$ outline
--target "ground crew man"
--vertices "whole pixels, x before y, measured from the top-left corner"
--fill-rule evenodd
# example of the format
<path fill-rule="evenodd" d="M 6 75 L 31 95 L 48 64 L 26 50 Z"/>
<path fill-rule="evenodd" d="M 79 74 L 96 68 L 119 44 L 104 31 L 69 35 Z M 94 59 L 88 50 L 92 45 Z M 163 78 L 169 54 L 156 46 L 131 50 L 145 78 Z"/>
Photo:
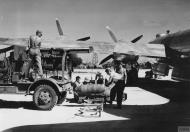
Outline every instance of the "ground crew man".
<path fill-rule="evenodd" d="M 79 90 L 76 88 L 79 88 L 82 84 L 80 80 L 82 79 L 78 76 L 77 75 L 76 80 L 73 85 L 73 91 Z"/>
<path fill-rule="evenodd" d="M 27 49 L 26 49 L 29 55 L 29 59 L 31 60 L 29 64 L 24 64 L 23 67 L 24 67 L 23 70 L 24 70 L 23 72 L 28 75 L 30 67 L 31 67 L 34 62 L 36 62 L 36 64 L 38 68 L 38 75 L 41 77 L 43 77 L 43 73 L 41 61 L 41 51 L 40 53 L 41 42 L 42 32 L 39 30 L 37 30 L 36 33 L 36 35 L 32 36 L 30 36 Z M 26 75 L 25 76 L 26 78 Z"/>
<path fill-rule="evenodd" d="M 81 82 L 81 78 L 78 76 L 77 75 L 76 80 L 73 84 L 73 92 L 75 101 L 78 101 L 79 99 L 77 91 L 79 90 L 82 84 Z"/>
<path fill-rule="evenodd" d="M 124 69 L 120 61 L 116 61 L 116 63 L 114 71 L 111 72 L 111 68 L 110 70 L 106 70 L 106 74 L 107 72 L 108 76 L 109 74 L 111 79 L 108 80 L 113 80 L 111 81 L 115 82 L 115 86 L 111 89 L 110 96 L 110 103 L 111 105 L 113 100 L 114 101 L 117 94 L 117 107 L 114 108 L 121 109 L 122 107 L 122 99 L 125 86 L 127 82 L 127 75 L 125 67 Z"/>

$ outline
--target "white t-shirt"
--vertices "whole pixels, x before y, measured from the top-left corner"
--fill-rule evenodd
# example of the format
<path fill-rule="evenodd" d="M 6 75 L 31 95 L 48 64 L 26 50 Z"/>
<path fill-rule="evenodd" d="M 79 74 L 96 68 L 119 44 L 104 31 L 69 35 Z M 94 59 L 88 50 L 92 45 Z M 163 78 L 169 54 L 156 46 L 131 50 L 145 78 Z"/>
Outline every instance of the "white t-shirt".
<path fill-rule="evenodd" d="M 116 71 L 112 71 L 111 73 L 111 77 L 115 80 L 123 80 L 123 75 L 115 72 Z"/>
<path fill-rule="evenodd" d="M 125 69 L 123 68 L 119 70 L 122 70 L 120 72 L 122 73 L 118 73 L 114 71 L 112 71 L 111 76 L 112 77 L 114 82 L 117 82 L 119 80 L 123 80 L 126 84 L 127 80 L 126 81 L 127 77 L 127 74 Z"/>

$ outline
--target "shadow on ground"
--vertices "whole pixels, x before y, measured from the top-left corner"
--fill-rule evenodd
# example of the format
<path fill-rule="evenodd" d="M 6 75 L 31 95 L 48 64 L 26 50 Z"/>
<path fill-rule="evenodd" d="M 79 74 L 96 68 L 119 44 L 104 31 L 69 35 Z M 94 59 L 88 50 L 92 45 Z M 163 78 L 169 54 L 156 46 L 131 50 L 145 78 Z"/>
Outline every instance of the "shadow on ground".
<path fill-rule="evenodd" d="M 133 120 L 138 120 L 143 122 L 140 123 L 147 122 L 156 122 L 156 124 L 162 124 L 162 122 L 164 122 L 168 124 L 171 123 L 174 125 L 178 123 L 188 123 L 190 127 L 190 83 L 180 82 L 165 81 L 155 80 L 139 79 L 138 84 L 137 82 L 136 86 L 153 93 L 157 94 L 170 100 L 169 103 L 168 103 L 161 105 L 143 105 L 139 106 L 135 105 L 124 105 L 122 110 L 118 110 L 116 111 L 112 109 L 109 108 L 110 106 L 104 108 L 105 112 L 119 116 L 125 117 L 129 118 Z"/>
<path fill-rule="evenodd" d="M 27 102 L 23 101 L 8 101 L 0 99 L 0 109 L 3 108 L 15 109 L 22 108 L 26 109 L 35 110 L 36 109 L 32 101 Z"/>
<path fill-rule="evenodd" d="M 146 124 L 151 122 L 144 123 L 146 122 L 138 121 L 102 121 L 100 122 L 92 122 L 76 123 L 72 123 L 56 124 L 38 125 L 33 125 L 17 127 L 5 130 L 5 131 L 2 132 L 24 132 L 28 131 L 33 132 L 128 132 L 143 132 L 141 131 L 148 132 L 153 132 L 151 131 L 158 132 L 172 132 L 177 131 L 177 128 L 175 126 L 171 127 L 167 127 L 171 124 L 165 124 L 164 122 L 161 124 L 148 125 Z"/>
<path fill-rule="evenodd" d="M 107 131 L 112 132 L 127 131 L 131 132 L 142 131 L 146 132 L 148 131 L 153 132 L 151 131 L 164 132 L 173 132 L 178 130 L 178 126 L 190 126 L 190 84 L 188 83 L 181 82 L 163 81 L 153 80 L 139 79 L 138 83 L 135 85 L 143 89 L 159 95 L 166 98 L 170 99 L 169 103 L 161 105 L 145 105 L 141 106 L 133 105 L 124 105 L 121 110 L 117 109 L 113 109 L 109 104 L 104 106 L 104 112 L 117 116 L 128 118 L 131 120 L 107 121 L 92 122 L 78 123 L 64 123 L 58 124 L 36 125 L 22 126 L 9 129 L 4 132 L 19 132 L 32 131 L 39 132 L 43 131 L 50 132 L 67 131 L 86 132 L 93 131 L 91 132 L 102 131 L 100 132 Z M 1 108 L 6 107 L 15 108 L 22 107 L 26 108 L 30 103 L 18 102 L 4 102 L 3 104 L 1 100 L 0 105 Z M 7 103 L 9 104 L 7 107 Z"/>
<path fill-rule="evenodd" d="M 173 102 L 183 102 L 190 101 L 190 97 L 189 99 L 190 93 L 190 82 L 177 82 L 165 80 L 159 80 L 149 79 L 141 78 L 143 79 L 139 79 L 138 83 L 135 85 L 143 89 L 159 95 L 169 99 Z"/>

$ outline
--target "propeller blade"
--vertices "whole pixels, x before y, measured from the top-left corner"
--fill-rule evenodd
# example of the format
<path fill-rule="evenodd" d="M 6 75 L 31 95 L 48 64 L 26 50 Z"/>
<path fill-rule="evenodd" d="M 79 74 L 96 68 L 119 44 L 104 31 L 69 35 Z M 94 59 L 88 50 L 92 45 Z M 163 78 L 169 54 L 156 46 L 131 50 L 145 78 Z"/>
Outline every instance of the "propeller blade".
<path fill-rule="evenodd" d="M 63 36 L 63 31 L 60 24 L 58 19 L 56 17 L 56 23 L 58 31 L 60 36 Z"/>
<path fill-rule="evenodd" d="M 100 65 L 112 58 L 113 60 L 114 56 L 115 55 L 111 54 L 109 55 L 105 58 L 102 60 L 101 61 L 99 64 Z"/>
<path fill-rule="evenodd" d="M 82 38 L 76 40 L 78 41 L 86 41 L 90 39 L 90 36 L 86 37 Z"/>
<path fill-rule="evenodd" d="M 118 42 L 118 40 L 113 32 L 109 26 L 106 26 L 106 28 L 109 34 L 114 42 Z"/>
<path fill-rule="evenodd" d="M 137 37 L 130 42 L 135 43 L 140 40 L 143 36 L 144 35 L 141 35 Z"/>

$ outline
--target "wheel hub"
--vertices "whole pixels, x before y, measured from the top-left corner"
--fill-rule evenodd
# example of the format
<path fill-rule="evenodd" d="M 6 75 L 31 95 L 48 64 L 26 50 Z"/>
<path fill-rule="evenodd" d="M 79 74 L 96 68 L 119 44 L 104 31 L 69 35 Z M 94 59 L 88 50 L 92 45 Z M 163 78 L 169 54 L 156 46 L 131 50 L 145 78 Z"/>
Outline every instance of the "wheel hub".
<path fill-rule="evenodd" d="M 42 91 L 41 93 L 40 91 L 39 98 L 39 103 L 42 104 L 47 104 L 51 102 L 51 96 L 49 92 L 47 91 Z"/>

